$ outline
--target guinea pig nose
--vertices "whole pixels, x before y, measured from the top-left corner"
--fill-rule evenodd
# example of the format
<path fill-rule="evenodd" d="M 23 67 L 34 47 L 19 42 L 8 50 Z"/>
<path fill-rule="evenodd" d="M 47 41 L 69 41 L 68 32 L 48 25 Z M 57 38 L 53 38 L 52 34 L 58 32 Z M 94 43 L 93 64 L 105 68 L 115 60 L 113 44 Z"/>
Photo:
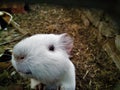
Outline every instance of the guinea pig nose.
<path fill-rule="evenodd" d="M 24 59 L 26 57 L 22 56 L 18 59 Z"/>
<path fill-rule="evenodd" d="M 24 59 L 26 57 L 22 56 L 18 56 L 17 58 L 16 56 L 16 60 L 20 61 Z"/>
<path fill-rule="evenodd" d="M 16 61 L 21 61 L 25 59 L 25 56 L 16 56 L 14 55 Z"/>

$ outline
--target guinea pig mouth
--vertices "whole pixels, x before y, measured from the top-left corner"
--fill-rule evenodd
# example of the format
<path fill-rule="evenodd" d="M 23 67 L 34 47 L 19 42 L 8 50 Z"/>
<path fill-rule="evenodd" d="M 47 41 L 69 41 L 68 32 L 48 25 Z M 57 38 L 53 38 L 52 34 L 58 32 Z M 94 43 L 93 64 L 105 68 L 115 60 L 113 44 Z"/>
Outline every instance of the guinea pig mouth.
<path fill-rule="evenodd" d="M 32 72 L 31 71 L 27 71 L 27 72 L 24 73 L 26 74 L 32 74 Z"/>
<path fill-rule="evenodd" d="M 25 74 L 29 75 L 27 74 L 32 75 L 32 72 L 30 71 L 23 71 L 25 72 L 21 71 L 17 71 L 24 74 Z"/>

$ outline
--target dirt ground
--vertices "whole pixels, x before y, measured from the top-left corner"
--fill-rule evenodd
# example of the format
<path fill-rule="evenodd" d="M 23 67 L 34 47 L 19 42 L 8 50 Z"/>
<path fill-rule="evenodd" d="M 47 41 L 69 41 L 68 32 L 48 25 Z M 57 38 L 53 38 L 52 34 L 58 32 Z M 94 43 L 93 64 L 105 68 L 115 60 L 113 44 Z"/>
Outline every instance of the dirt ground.
<path fill-rule="evenodd" d="M 107 54 L 102 47 L 102 43 L 98 43 L 98 35 L 100 27 L 101 22 L 105 22 L 108 27 L 107 28 L 116 28 L 118 27 L 114 25 L 109 17 L 110 16 L 105 15 L 103 11 L 83 9 L 83 8 L 78 9 L 76 8 L 65 8 L 58 6 L 54 6 L 43 4 L 41 5 L 31 5 L 31 10 L 29 13 L 13 15 L 15 20 L 21 27 L 23 29 L 30 33 L 30 35 L 41 33 L 55 33 L 53 34 L 67 33 L 73 37 L 74 39 L 74 47 L 72 51 L 71 58 L 71 60 L 74 64 L 76 68 L 76 90 L 116 90 L 118 89 L 114 89 L 118 82 L 120 82 L 120 74 L 119 70 L 116 66 L 113 61 Z M 28 79 L 24 79 L 17 74 L 17 73 L 13 74 L 14 69 L 9 65 L 9 61 L 5 63 L 1 63 L 0 80 L 0 90 L 13 90 L 13 88 L 16 90 L 30 90 L 29 81 Z M 15 28 L 11 27 L 9 27 L 7 31 L 0 31 L 1 36 L 0 37 L 0 41 L 1 43 L 9 41 L 21 36 L 21 34 L 17 32 Z M 19 40 L 17 41 L 8 43 L 4 45 L 0 45 L 0 53 L 1 53 L 7 48 L 13 48 L 13 47 Z M 108 35 L 112 36 L 111 33 L 105 33 L 105 36 Z M 112 32 L 115 33 L 115 31 Z"/>

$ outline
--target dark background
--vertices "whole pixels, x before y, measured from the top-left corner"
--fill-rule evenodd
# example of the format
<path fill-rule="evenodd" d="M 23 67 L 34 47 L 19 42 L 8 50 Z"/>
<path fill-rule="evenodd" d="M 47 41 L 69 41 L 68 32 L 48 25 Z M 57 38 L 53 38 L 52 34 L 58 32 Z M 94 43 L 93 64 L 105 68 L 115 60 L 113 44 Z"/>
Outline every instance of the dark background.
<path fill-rule="evenodd" d="M 0 3 L 16 2 L 25 2 L 30 4 L 39 3 L 45 3 L 55 5 L 60 5 L 62 6 L 72 8 L 70 7 L 77 8 L 82 7 L 86 8 L 90 8 L 101 9 L 105 11 L 107 13 L 113 17 L 111 18 L 114 18 L 118 23 L 120 19 L 119 15 L 120 17 L 120 0 L 0 0 Z"/>

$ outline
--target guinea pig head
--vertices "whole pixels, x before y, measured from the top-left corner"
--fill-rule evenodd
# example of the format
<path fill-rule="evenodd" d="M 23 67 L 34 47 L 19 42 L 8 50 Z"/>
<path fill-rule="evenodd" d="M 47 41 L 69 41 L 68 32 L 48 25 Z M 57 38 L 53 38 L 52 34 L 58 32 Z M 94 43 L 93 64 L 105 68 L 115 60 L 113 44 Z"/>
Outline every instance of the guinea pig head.
<path fill-rule="evenodd" d="M 17 44 L 15 46 L 13 49 L 12 62 L 12 63 L 16 70 L 22 74 L 23 75 L 33 77 L 37 79 L 39 79 L 44 81 L 43 79 L 47 77 L 51 77 L 48 79 L 52 80 L 52 78 L 56 77 L 57 80 L 57 75 L 61 75 L 59 74 L 64 71 L 65 68 L 61 65 L 63 65 L 67 64 L 67 59 L 69 59 L 69 55 L 73 47 L 73 40 L 68 34 L 64 33 L 65 34 L 37 34 L 27 38 L 21 41 Z M 50 76 L 48 75 L 51 74 Z M 53 77 L 52 75 L 53 73 Z M 57 74 L 54 74 L 55 73 Z"/>

